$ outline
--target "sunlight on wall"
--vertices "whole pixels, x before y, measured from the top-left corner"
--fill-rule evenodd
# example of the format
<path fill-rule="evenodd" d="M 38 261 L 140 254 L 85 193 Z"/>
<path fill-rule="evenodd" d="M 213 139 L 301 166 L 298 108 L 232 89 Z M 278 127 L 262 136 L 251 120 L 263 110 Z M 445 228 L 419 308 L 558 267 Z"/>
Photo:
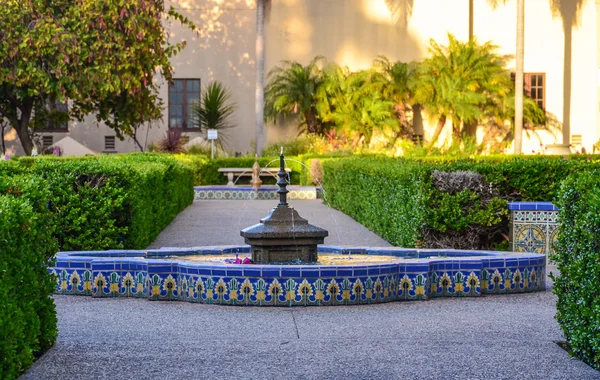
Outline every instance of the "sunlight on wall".
<path fill-rule="evenodd" d="M 306 22 L 306 15 L 299 15 L 297 16 L 293 16 L 285 20 L 285 25 L 286 25 L 284 33 L 287 44 L 286 48 L 289 59 L 293 60 L 302 61 L 312 54 L 312 46 L 311 42 L 313 29 L 310 24 Z"/>
<path fill-rule="evenodd" d="M 351 71 L 363 70 L 372 67 L 372 57 L 368 57 L 363 54 L 357 46 L 355 42 L 347 40 L 341 44 L 335 57 L 335 62 L 343 66 L 348 66 Z"/>
<path fill-rule="evenodd" d="M 361 3 L 362 10 L 367 20 L 378 23 L 385 24 L 393 25 L 394 21 L 391 13 L 387 5 L 385 0 L 362 0 L 362 5 Z"/>

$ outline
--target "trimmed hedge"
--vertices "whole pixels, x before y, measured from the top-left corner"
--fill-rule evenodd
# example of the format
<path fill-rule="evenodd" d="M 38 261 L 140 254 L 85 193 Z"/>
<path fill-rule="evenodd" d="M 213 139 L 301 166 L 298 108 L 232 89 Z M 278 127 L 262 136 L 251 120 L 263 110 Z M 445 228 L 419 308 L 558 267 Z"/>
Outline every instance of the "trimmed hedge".
<path fill-rule="evenodd" d="M 553 258 L 561 275 L 555 279 L 553 291 L 558 297 L 556 318 L 569 342 L 573 354 L 593 367 L 600 370 L 600 295 L 598 288 L 600 281 L 600 169 L 594 171 L 573 175 L 563 182 L 557 201 L 560 222 L 558 240 Z"/>
<path fill-rule="evenodd" d="M 102 156 L 77 158 L 57 158 L 47 157 L 18 159 L 0 174 L 11 175 L 21 172 L 32 174 L 38 183 L 47 184 L 50 190 L 49 204 L 56 228 L 55 234 L 61 250 L 96 250 L 125 248 L 142 249 L 149 245 L 177 214 L 193 201 L 193 171 L 189 166 L 167 155 L 151 154 L 132 154 L 128 155 Z"/>
<path fill-rule="evenodd" d="M 57 336 L 57 322 L 54 304 L 50 296 L 54 290 L 55 280 L 48 272 L 47 268 L 52 265 L 52 260 L 58 248 L 55 240 L 52 236 L 55 225 L 52 221 L 52 216 L 47 207 L 46 200 L 50 195 L 49 187 L 39 184 L 32 176 L 16 176 L 9 178 L 0 178 L 0 256 L 0 378 L 7 379 L 16 378 L 32 364 L 36 356 L 40 355 L 53 345 Z"/>
<path fill-rule="evenodd" d="M 394 245 L 412 247 L 475 249 L 507 248 L 506 239 L 508 235 L 508 212 L 505 205 L 510 201 L 552 201 L 556 199 L 561 181 L 571 173 L 589 170 L 598 164 L 598 156 L 568 159 L 549 156 L 509 156 L 505 157 L 487 157 L 475 159 L 454 159 L 432 158 L 416 160 L 378 157 L 356 157 L 323 163 L 323 184 L 326 201 L 332 206 L 346 213 Z M 449 181 L 456 183 L 454 188 L 443 185 Z"/>

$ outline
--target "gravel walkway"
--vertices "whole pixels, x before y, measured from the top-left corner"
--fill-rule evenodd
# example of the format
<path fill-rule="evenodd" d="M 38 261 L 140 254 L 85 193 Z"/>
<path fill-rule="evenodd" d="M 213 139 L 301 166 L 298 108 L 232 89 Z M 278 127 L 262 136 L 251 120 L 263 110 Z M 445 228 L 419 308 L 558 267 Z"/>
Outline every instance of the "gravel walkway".
<path fill-rule="evenodd" d="M 129 379 L 232 379 L 236 378 L 347 379 L 600 379 L 600 373 L 572 358 L 554 342 L 563 338 L 555 319 L 555 298 L 550 291 L 518 295 L 455 299 L 439 299 L 423 302 L 399 302 L 379 305 L 346 307 L 276 308 L 233 307 L 172 302 L 155 302 L 131 299 L 94 299 L 86 297 L 56 296 L 60 332 L 57 344 L 24 375 L 22 379 Z M 258 221 L 273 205 L 273 201 L 196 201 L 163 232 L 152 246 L 190 246 L 240 243 L 239 230 Z M 326 240 L 327 244 L 383 246 L 387 244 L 346 216 L 324 206 L 318 201 L 296 201 L 293 205 L 313 224 L 329 228 L 331 237 Z"/>

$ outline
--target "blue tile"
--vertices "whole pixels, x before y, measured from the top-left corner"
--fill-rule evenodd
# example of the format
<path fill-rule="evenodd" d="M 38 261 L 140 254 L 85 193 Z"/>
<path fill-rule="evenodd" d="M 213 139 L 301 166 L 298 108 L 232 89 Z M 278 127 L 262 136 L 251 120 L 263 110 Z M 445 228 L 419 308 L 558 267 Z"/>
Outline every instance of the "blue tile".
<path fill-rule="evenodd" d="M 281 272 L 281 276 L 284 277 L 300 277 L 301 275 L 301 269 L 296 267 L 291 267 L 285 268 L 287 267 L 282 267 Z"/>
<path fill-rule="evenodd" d="M 301 274 L 302 277 L 307 278 L 315 278 L 319 277 L 319 269 L 315 269 L 311 268 L 309 269 L 302 269 Z"/>
<path fill-rule="evenodd" d="M 321 268 L 320 272 L 321 277 L 335 277 L 337 274 L 337 270 L 334 268 L 329 268 L 325 269 Z"/>
<path fill-rule="evenodd" d="M 261 275 L 261 269 L 259 268 L 243 268 L 243 276 L 250 277 L 260 277 Z"/>
<path fill-rule="evenodd" d="M 281 275 L 281 271 L 279 268 L 275 268 L 271 267 L 273 268 L 263 268 L 262 271 L 262 276 L 271 278 L 274 277 L 280 277 Z"/>
<path fill-rule="evenodd" d="M 227 268 L 226 271 L 226 275 L 229 277 L 241 277 L 243 274 L 243 269 L 241 268 Z M 214 269 L 213 272 L 214 274 Z"/>
<path fill-rule="evenodd" d="M 216 276 L 221 277 L 226 276 L 227 271 L 224 269 L 219 269 L 213 268 L 211 272 L 212 276 Z"/>

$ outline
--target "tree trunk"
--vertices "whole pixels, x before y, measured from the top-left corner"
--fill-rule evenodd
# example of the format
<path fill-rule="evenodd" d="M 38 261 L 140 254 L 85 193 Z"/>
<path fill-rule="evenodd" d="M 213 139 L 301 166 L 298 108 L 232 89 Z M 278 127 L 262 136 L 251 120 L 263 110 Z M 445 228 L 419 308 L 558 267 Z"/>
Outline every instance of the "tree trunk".
<path fill-rule="evenodd" d="M 264 79 L 265 53 L 264 44 L 265 35 L 264 31 L 265 21 L 265 12 L 266 0 L 257 0 L 256 29 L 256 42 L 255 46 L 256 62 L 256 79 L 255 102 L 256 124 L 256 133 L 255 137 L 256 143 L 255 153 L 258 157 L 262 156 L 263 142 L 264 116 Z"/>
<path fill-rule="evenodd" d="M 524 68 L 524 0 L 517 0 L 517 30 L 516 53 L 515 91 L 515 113 L 514 148 L 514 154 L 521 154 L 522 150 L 523 111 L 523 90 Z"/>
<path fill-rule="evenodd" d="M 4 137 L 6 125 L 4 121 L 2 121 L 0 125 L 0 132 L 1 146 L 1 150 L 0 152 L 1 156 L 5 155 L 6 153 L 5 137 Z M 0 157 L 1 160 L 3 158 L 1 157 Z"/>
<path fill-rule="evenodd" d="M 30 134 L 29 133 L 29 124 L 32 112 L 33 104 L 24 104 L 21 108 L 21 115 L 20 119 L 17 119 L 12 122 L 12 126 L 16 131 L 26 156 L 30 156 L 33 148 L 33 142 Z"/>
<path fill-rule="evenodd" d="M 572 63 L 572 34 L 573 22 L 570 20 L 563 20 L 564 38 L 563 77 L 563 107 L 562 144 L 569 145 L 571 144 L 571 130 L 570 126 L 571 116 L 571 103 Z"/>
<path fill-rule="evenodd" d="M 307 111 L 304 115 L 307 125 L 307 132 L 311 134 L 315 134 L 319 132 L 319 128 L 316 117 L 315 113 L 311 111 Z"/>
<path fill-rule="evenodd" d="M 461 123 L 460 119 L 454 118 L 452 120 L 452 133 L 453 143 L 456 142 L 460 141 L 462 134 L 461 127 Z"/>
<path fill-rule="evenodd" d="M 438 121 L 438 123 L 433 135 L 431 139 L 430 146 L 432 146 L 436 144 L 439 137 L 445 125 L 446 121 L 446 117 L 445 115 L 441 115 Z"/>
<path fill-rule="evenodd" d="M 469 36 L 469 41 L 473 39 L 474 33 L 474 0 L 468 0 L 469 12 L 469 33 L 468 38 Z"/>

